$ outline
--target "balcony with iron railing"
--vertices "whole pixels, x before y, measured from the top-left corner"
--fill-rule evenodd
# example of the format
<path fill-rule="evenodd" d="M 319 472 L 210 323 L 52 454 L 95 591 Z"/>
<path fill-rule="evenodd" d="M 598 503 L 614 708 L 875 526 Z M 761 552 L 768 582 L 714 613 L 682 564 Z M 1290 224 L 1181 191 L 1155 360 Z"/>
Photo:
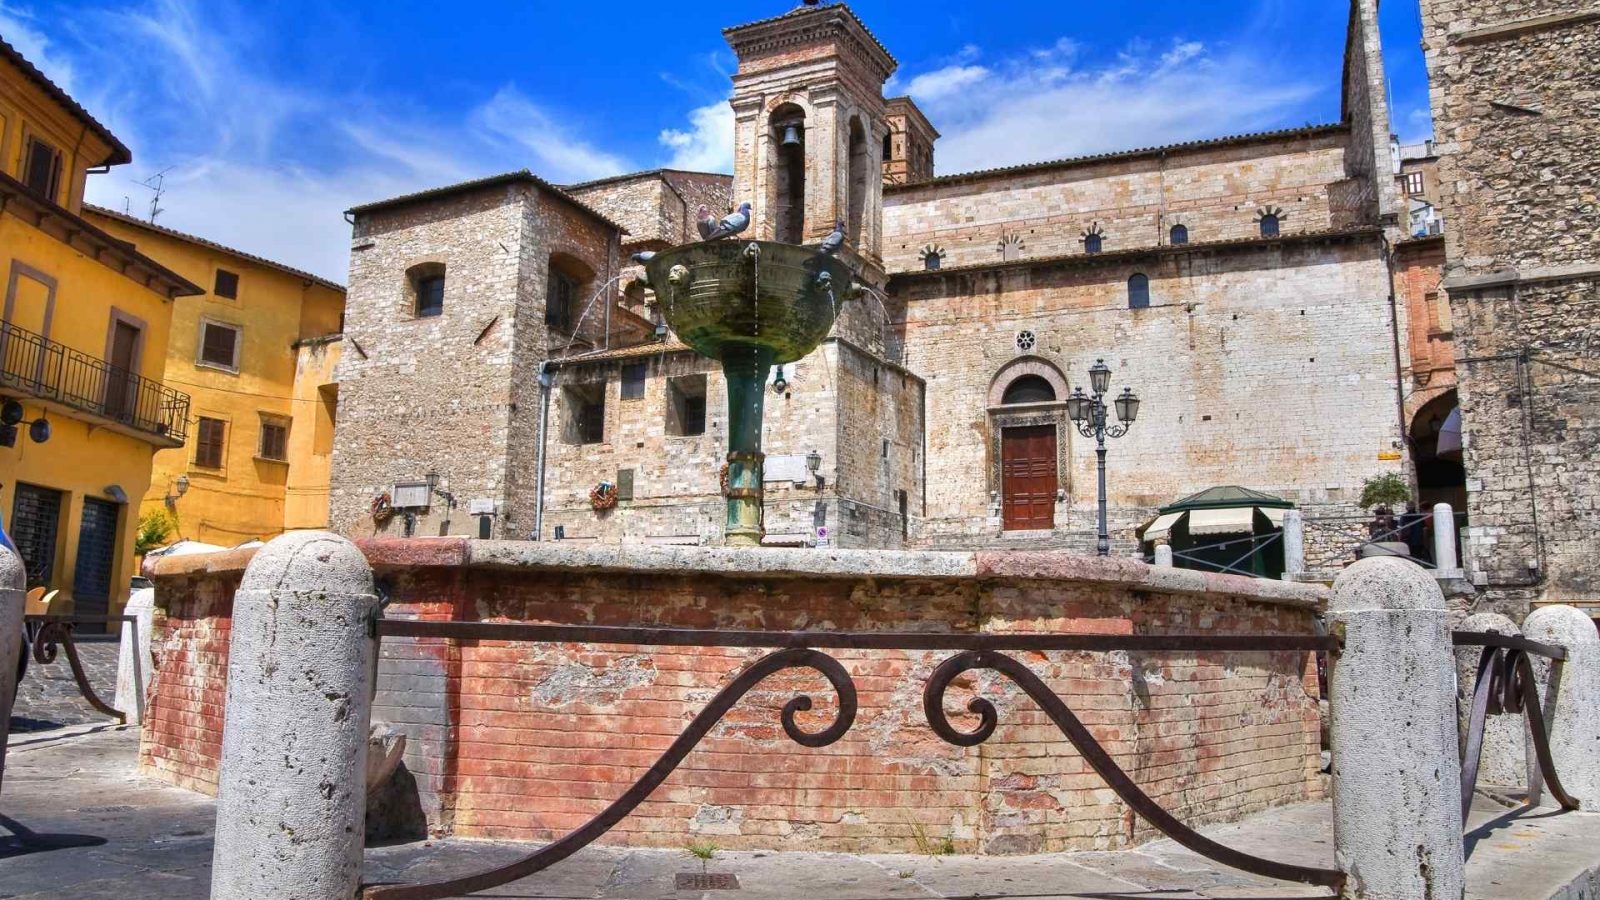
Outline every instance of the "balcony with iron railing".
<path fill-rule="evenodd" d="M 190 400 L 188 395 L 17 326 L 8 322 L 0 323 L 0 389 L 27 395 L 52 408 L 87 414 L 112 429 L 163 447 L 179 447 L 185 443 Z"/>

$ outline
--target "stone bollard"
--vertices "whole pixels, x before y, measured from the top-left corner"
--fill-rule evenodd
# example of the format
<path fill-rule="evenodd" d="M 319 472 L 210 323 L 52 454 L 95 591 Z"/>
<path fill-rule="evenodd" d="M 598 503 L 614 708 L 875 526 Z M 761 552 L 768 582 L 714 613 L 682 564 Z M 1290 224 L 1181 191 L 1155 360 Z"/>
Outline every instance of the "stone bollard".
<path fill-rule="evenodd" d="M 1305 572 L 1304 537 L 1304 522 L 1302 510 L 1297 509 L 1289 509 L 1284 511 L 1282 530 L 1282 538 L 1284 553 L 1284 567 L 1283 580 L 1292 580 Z"/>
<path fill-rule="evenodd" d="M 1158 544 L 1154 550 L 1154 566 L 1159 567 L 1171 568 L 1174 567 L 1173 551 L 1170 545 L 1166 544 Z"/>
<path fill-rule="evenodd" d="M 1526 762 L 1524 720 L 1520 714 L 1488 716 L 1485 722 L 1479 766 L 1478 784 L 1488 786 L 1520 787 L 1527 784 L 1529 769 Z M 1477 672 L 1484 648 L 1475 645 L 1456 648 L 1458 729 L 1464 753 L 1477 679 Z M 1520 636 L 1520 632 L 1510 618 L 1494 613 L 1479 613 L 1468 617 L 1461 623 L 1460 630 L 1474 632 L 1492 632 L 1508 636 Z"/>
<path fill-rule="evenodd" d="M 1525 619 L 1522 633 L 1530 640 L 1565 647 L 1569 657 L 1558 666 L 1536 657 L 1531 657 L 1543 705 L 1552 759 L 1561 784 L 1584 812 L 1600 813 L 1600 636 L 1591 618 L 1572 606 L 1557 605 L 1538 608 Z M 1542 778 L 1530 777 L 1530 802 L 1551 802 L 1550 798 L 1541 796 Z"/>
<path fill-rule="evenodd" d="M 143 721 L 153 667 L 151 647 L 151 630 L 153 626 L 154 588 L 142 588 L 133 592 L 122 614 L 134 617 L 134 622 L 123 622 L 120 637 L 116 692 L 113 707 L 125 715 L 129 724 L 140 725 Z"/>
<path fill-rule="evenodd" d="M 1435 568 L 1441 571 L 1456 570 L 1459 566 L 1456 550 L 1456 523 L 1452 506 L 1447 503 L 1436 503 L 1433 508 L 1433 549 Z"/>
<path fill-rule="evenodd" d="M 0 789 L 2 789 L 10 720 L 16 693 L 16 677 L 21 655 L 27 649 L 23 647 L 26 577 L 23 562 L 10 548 L 0 545 Z"/>
<path fill-rule="evenodd" d="M 1347 567 L 1336 579 L 1329 614 L 1333 631 L 1345 640 L 1330 673 L 1332 780 L 1337 865 L 1350 877 L 1344 896 L 1374 900 L 1414 900 L 1421 897 L 1460 898 L 1464 889 L 1464 851 L 1459 793 L 1460 769 L 1454 704 L 1455 677 L 1449 617 L 1444 597 L 1433 577 L 1408 560 L 1374 556 Z"/>
<path fill-rule="evenodd" d="M 324 532 L 297 532 L 271 540 L 250 562 L 234 601 L 213 862 L 212 897 L 218 900 L 317 900 L 354 897 L 360 884 L 364 844 L 365 782 L 374 644 L 369 627 L 377 606 L 371 569 L 358 549 L 346 539 Z"/>

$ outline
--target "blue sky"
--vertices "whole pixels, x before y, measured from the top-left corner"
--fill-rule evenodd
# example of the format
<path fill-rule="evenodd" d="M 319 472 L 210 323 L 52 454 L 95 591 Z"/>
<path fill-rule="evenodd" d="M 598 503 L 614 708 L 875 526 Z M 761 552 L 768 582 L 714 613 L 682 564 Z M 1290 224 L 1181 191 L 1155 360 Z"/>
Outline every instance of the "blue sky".
<path fill-rule="evenodd" d="M 167 0 L 136 2 L 0 0 L 0 34 L 59 82 L 133 148 L 136 163 L 90 179 L 90 200 L 142 214 L 151 195 L 138 181 L 166 170 L 162 222 L 343 281 L 349 239 L 340 211 L 359 202 L 525 166 L 555 181 L 575 181 L 660 165 L 727 171 L 731 152 L 731 118 L 725 103 L 734 62 L 720 28 L 785 12 L 791 0 L 648 4 L 502 0 L 466 3 Z M 888 91 L 914 95 L 943 134 L 936 151 L 939 172 L 954 171 L 1337 120 L 1348 0 L 1127 0 L 1094 4 L 1023 0 L 1002 4 L 926 0 L 857 0 L 851 5 L 902 63 Z M 1409 142 L 1431 134 L 1416 0 L 1388 0 L 1382 19 L 1396 130 Z"/>

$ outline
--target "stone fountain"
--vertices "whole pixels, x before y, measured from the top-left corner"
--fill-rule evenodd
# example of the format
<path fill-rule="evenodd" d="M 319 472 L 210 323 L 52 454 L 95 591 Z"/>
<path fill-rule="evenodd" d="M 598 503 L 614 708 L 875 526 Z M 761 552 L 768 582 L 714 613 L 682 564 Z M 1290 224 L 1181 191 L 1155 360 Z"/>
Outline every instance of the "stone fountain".
<path fill-rule="evenodd" d="M 726 495 L 726 545 L 759 546 L 764 535 L 762 431 L 765 389 L 771 367 L 797 361 L 815 349 L 831 330 L 840 304 L 854 296 L 852 271 L 841 261 L 816 249 L 771 241 L 725 240 L 690 244 L 659 253 L 646 264 L 647 278 L 655 290 L 660 309 L 678 338 L 702 355 L 720 361 L 727 385 L 729 412 Z"/>

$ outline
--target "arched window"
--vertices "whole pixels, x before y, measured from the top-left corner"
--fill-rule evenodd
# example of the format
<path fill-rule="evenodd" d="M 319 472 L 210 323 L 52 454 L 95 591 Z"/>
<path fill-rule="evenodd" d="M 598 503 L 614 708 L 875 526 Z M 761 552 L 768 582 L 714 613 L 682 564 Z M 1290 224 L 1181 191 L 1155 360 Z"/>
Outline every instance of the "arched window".
<path fill-rule="evenodd" d="M 1103 239 L 1101 235 L 1097 233 L 1092 233 L 1084 236 L 1084 244 L 1085 252 L 1089 254 L 1097 254 L 1103 251 Z"/>
<path fill-rule="evenodd" d="M 442 316 L 444 304 L 445 265 L 441 263 L 422 263 L 408 270 L 407 275 L 411 295 L 413 315 L 419 318 Z"/>
<path fill-rule="evenodd" d="M 805 166 L 805 148 L 806 132 L 804 111 L 796 104 L 784 104 L 774 110 L 769 120 L 774 148 L 772 166 L 771 193 L 775 227 L 775 240 L 782 242 L 799 244 L 804 240 L 806 183 Z"/>
<path fill-rule="evenodd" d="M 1142 273 L 1136 273 L 1128 279 L 1128 304 L 1130 309 L 1141 309 L 1150 307 L 1150 290 L 1148 277 Z"/>
<path fill-rule="evenodd" d="M 1189 236 L 1187 227 L 1182 224 L 1177 224 L 1172 227 L 1170 233 L 1170 245 L 1186 245 L 1189 241 Z"/>
<path fill-rule="evenodd" d="M 931 271 L 940 269 L 942 262 L 942 254 L 938 253 L 927 253 L 923 259 L 926 270 Z"/>
<path fill-rule="evenodd" d="M 869 143 L 865 129 L 860 119 L 852 117 L 849 124 L 849 130 L 847 234 L 852 245 L 859 246 L 862 241 L 866 203 L 868 171 Z"/>
<path fill-rule="evenodd" d="M 1260 222 L 1260 230 L 1261 236 L 1265 238 L 1278 237 L 1280 234 L 1280 220 L 1278 215 L 1269 213 L 1261 217 Z"/>
<path fill-rule="evenodd" d="M 1038 375 L 1029 374 L 1020 376 L 1008 385 L 1003 396 L 1003 404 L 1008 405 L 1053 402 L 1057 399 L 1055 391 L 1049 381 Z"/>

